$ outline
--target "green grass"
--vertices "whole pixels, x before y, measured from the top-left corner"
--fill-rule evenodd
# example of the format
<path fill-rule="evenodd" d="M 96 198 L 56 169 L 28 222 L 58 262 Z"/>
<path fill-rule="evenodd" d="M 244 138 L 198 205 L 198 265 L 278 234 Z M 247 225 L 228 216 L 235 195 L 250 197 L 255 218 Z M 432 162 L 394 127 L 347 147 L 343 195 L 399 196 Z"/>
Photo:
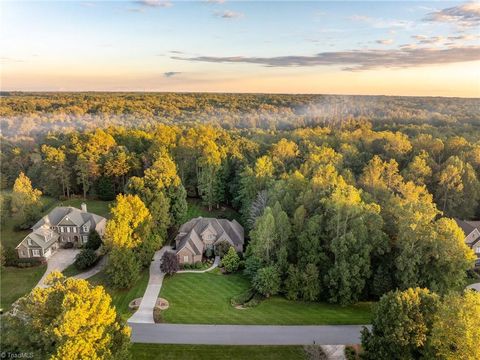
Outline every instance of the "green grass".
<path fill-rule="evenodd" d="M 198 216 L 207 217 L 222 218 L 231 220 L 236 219 L 238 222 L 240 219 L 240 214 L 231 208 L 221 205 L 219 209 L 213 208 L 210 212 L 207 207 L 206 207 L 201 204 L 201 200 L 192 198 L 188 198 L 188 208 L 187 212 L 184 217 L 182 223 L 186 222 L 193 218 L 200 217 Z"/>
<path fill-rule="evenodd" d="M 42 265 L 36 267 L 24 268 L 6 267 L 1 269 L 1 279 L 0 284 L 1 288 L 0 301 L 0 307 L 7 311 L 10 308 L 11 304 L 19 298 L 30 292 L 33 287 L 35 286 L 46 271 L 46 265 Z"/>
<path fill-rule="evenodd" d="M 241 274 L 224 275 L 205 273 L 203 274 L 179 274 L 165 278 L 160 295 L 169 301 L 170 307 L 162 313 L 163 322 L 171 323 L 209 324 L 286 325 L 354 324 L 366 324 L 371 322 L 371 303 L 361 303 L 344 307 L 325 303 L 303 302 L 294 302 L 281 297 L 274 297 L 264 300 L 256 307 L 238 310 L 231 306 L 230 301 L 232 297 L 248 289 L 250 285 L 248 280 Z"/>
<path fill-rule="evenodd" d="M 124 289 L 120 290 L 111 288 L 108 284 L 107 276 L 104 271 L 100 272 L 87 280 L 94 285 L 100 285 L 104 286 L 107 292 L 111 295 L 113 304 L 116 308 L 117 312 L 126 321 L 133 313 L 128 306 L 130 302 L 136 298 L 144 297 L 143 295 L 147 286 L 149 278 L 149 269 L 145 269 L 142 273 L 138 281 L 129 289 Z"/>
<path fill-rule="evenodd" d="M 146 359 L 177 360 L 243 360 L 247 359 L 252 360 L 301 360 L 306 359 L 305 353 L 302 346 L 228 346 L 206 345 L 186 345 L 142 344 L 137 343 L 132 345 L 130 352 L 133 359 L 138 360 Z"/>
<path fill-rule="evenodd" d="M 62 271 L 62 274 L 67 277 L 71 277 L 81 273 L 88 270 L 89 269 L 84 270 L 80 270 L 74 265 L 76 264 L 72 264 Z"/>

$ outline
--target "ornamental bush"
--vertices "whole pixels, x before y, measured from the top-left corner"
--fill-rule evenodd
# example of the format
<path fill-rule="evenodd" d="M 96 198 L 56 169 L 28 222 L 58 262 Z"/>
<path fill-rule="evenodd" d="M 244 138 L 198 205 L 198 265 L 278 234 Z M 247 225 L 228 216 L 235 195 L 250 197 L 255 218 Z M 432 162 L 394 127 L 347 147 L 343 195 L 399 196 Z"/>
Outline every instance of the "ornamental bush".
<path fill-rule="evenodd" d="M 94 250 L 90 249 L 83 249 L 76 257 L 74 264 L 77 269 L 82 270 L 86 269 L 94 265 L 97 259 L 97 256 Z"/>

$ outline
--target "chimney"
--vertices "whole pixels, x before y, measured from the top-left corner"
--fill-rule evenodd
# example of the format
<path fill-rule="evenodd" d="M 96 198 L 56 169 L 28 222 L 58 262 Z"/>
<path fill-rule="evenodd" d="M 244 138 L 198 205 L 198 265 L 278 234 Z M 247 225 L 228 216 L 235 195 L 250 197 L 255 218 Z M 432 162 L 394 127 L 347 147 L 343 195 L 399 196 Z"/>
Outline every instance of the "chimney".
<path fill-rule="evenodd" d="M 81 209 L 83 212 L 87 212 L 87 207 L 86 203 L 82 203 L 81 205 Z"/>

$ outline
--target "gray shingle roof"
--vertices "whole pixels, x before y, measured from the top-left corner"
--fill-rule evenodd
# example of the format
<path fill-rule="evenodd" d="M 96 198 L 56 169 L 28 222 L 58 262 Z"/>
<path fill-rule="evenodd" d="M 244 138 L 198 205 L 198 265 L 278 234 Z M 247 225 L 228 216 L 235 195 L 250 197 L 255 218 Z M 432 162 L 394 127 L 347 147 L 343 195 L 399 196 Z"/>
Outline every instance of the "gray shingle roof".
<path fill-rule="evenodd" d="M 472 232 L 474 231 L 476 227 L 466 221 L 458 219 L 455 219 L 455 220 L 460 228 L 462 229 L 465 234 L 465 236 L 467 236 Z"/>
<path fill-rule="evenodd" d="M 193 250 L 196 255 L 201 255 L 203 252 L 204 245 L 198 234 L 201 234 L 209 227 L 213 228 L 217 235 L 217 239 L 223 238 L 230 241 L 236 246 L 244 244 L 244 232 L 243 228 L 236 220 L 230 221 L 226 219 L 207 218 L 199 217 L 191 220 L 181 226 L 179 230 L 179 233 L 176 238 L 177 251 L 187 246 Z"/>
<path fill-rule="evenodd" d="M 105 218 L 98 215 L 91 213 L 83 211 L 74 207 L 68 206 L 70 207 L 57 207 L 53 209 L 50 213 L 46 215 L 35 224 L 31 229 L 35 230 L 45 225 L 50 226 L 66 225 L 70 225 L 81 226 L 89 221 L 93 223 L 94 227 L 101 221 Z"/>

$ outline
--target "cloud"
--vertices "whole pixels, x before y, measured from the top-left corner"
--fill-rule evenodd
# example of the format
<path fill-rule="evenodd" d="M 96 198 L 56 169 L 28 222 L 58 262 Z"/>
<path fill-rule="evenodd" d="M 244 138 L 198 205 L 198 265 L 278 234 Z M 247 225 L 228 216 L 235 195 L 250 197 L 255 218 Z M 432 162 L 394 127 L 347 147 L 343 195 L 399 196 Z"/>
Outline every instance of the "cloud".
<path fill-rule="evenodd" d="M 223 4 L 227 1 L 223 0 L 206 0 L 207 3 L 214 4 Z"/>
<path fill-rule="evenodd" d="M 378 39 L 380 40 L 376 40 L 376 43 L 383 45 L 389 45 L 394 43 L 394 40 L 392 39 Z"/>
<path fill-rule="evenodd" d="M 184 57 L 172 57 L 172 59 L 181 60 L 220 63 L 246 63 L 263 65 L 269 67 L 301 67 L 324 66 L 342 66 L 344 70 L 352 71 L 367 70 L 378 68 L 404 68 L 440 64 L 454 63 L 480 60 L 480 46 L 471 46 L 469 47 L 433 48 L 417 48 L 403 47 L 398 49 L 384 50 L 369 49 L 332 52 L 324 52 L 309 56 L 297 56 L 291 55 L 287 56 L 267 57 L 246 57 L 240 56 L 228 57 L 203 56 L 186 58 Z"/>
<path fill-rule="evenodd" d="M 461 27 L 474 27 L 480 25 L 480 2 L 472 1 L 474 2 L 468 2 L 461 5 L 443 9 L 429 13 L 423 20 L 430 22 L 436 22 L 453 23 Z"/>
<path fill-rule="evenodd" d="M 362 22 L 367 24 L 375 28 L 400 28 L 404 29 L 411 28 L 415 25 L 413 21 L 394 19 L 372 18 L 372 17 L 361 15 L 354 15 L 347 18 L 357 22 Z"/>
<path fill-rule="evenodd" d="M 435 45 L 442 44 L 445 42 L 446 38 L 442 36 L 438 36 L 428 37 L 424 35 L 413 35 L 412 38 L 418 41 L 419 44 L 429 44 L 429 45 L 433 44 Z"/>
<path fill-rule="evenodd" d="M 154 7 L 159 7 L 163 8 L 172 7 L 173 5 L 170 1 L 156 0 L 139 0 L 135 2 L 143 6 Z"/>
<path fill-rule="evenodd" d="M 170 72 L 166 72 L 165 71 L 164 76 L 168 78 L 175 76 L 179 74 L 181 74 L 181 72 L 169 71 Z"/>
<path fill-rule="evenodd" d="M 214 14 L 215 16 L 226 19 L 233 19 L 242 17 L 244 15 L 241 13 L 229 10 L 224 10 L 226 11 L 215 11 Z"/>

